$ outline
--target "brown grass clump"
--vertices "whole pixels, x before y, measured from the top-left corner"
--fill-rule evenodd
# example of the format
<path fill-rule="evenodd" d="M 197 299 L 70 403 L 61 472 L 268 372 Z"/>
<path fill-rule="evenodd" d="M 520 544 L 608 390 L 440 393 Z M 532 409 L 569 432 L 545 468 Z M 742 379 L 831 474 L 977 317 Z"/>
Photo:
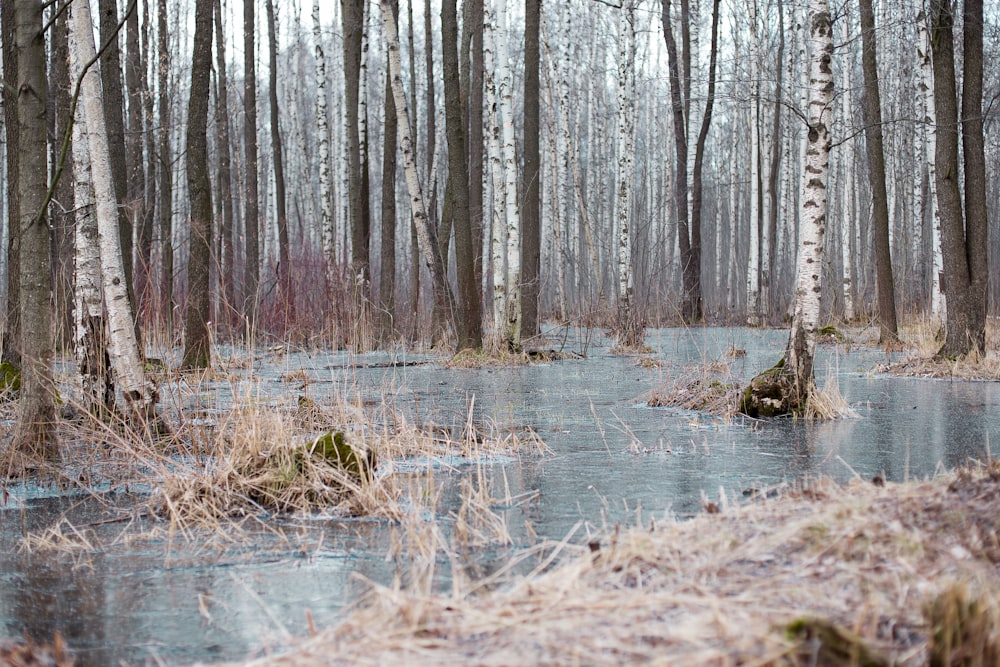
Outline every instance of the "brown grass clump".
<path fill-rule="evenodd" d="M 72 667 L 77 664 L 61 635 L 56 631 L 52 644 L 38 643 L 30 638 L 26 638 L 22 641 L 15 641 L 0 638 L 0 665 L 7 667 Z"/>
<path fill-rule="evenodd" d="M 473 422 L 471 404 L 465 424 L 455 432 L 430 425 L 415 425 L 382 402 L 369 411 L 356 402 L 338 400 L 322 405 L 303 397 L 294 412 L 262 407 L 236 407 L 223 417 L 215 430 L 202 435 L 208 441 L 191 448 L 210 455 L 187 457 L 184 461 L 164 460 L 158 465 L 161 493 L 155 500 L 156 512 L 182 532 L 197 528 L 220 528 L 222 520 L 276 513 L 327 511 L 343 514 L 399 519 L 403 512 L 400 501 L 408 490 L 393 474 L 398 462 L 419 457 L 426 460 L 454 456 L 476 461 L 484 457 L 544 454 L 549 451 L 533 431 L 505 427 L 488 420 Z M 341 439 L 350 451 L 339 451 Z"/>
<path fill-rule="evenodd" d="M 939 664 L 981 664 L 955 658 L 995 647 L 998 626 L 994 612 L 986 612 L 980 601 L 995 600 L 1000 584 L 1000 467 L 984 470 L 965 470 L 929 481 L 904 484 L 874 484 L 855 481 L 843 488 L 828 480 L 809 483 L 778 497 L 735 508 L 722 501 L 720 513 L 702 515 L 684 523 L 671 519 L 614 532 L 585 546 L 559 545 L 566 557 L 556 567 L 514 580 L 501 589 L 476 595 L 437 595 L 379 587 L 339 625 L 303 642 L 285 656 L 268 656 L 266 665 L 326 665 L 334 655 L 338 665 L 668 664 L 673 665 L 924 665 L 945 640 L 951 660 Z M 964 582 L 977 596 L 949 593 Z"/>
<path fill-rule="evenodd" d="M 739 402 L 740 388 L 731 374 L 728 364 L 724 361 L 718 361 L 705 365 L 687 369 L 680 376 L 670 379 L 665 385 L 650 392 L 646 401 L 649 407 L 674 407 L 689 410 L 695 410 L 725 417 L 735 416 Z"/>

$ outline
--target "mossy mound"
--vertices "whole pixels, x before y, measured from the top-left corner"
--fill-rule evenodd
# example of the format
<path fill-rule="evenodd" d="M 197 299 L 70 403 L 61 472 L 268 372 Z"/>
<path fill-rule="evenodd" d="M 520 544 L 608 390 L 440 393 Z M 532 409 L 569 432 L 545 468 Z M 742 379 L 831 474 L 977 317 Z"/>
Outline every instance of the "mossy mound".
<path fill-rule="evenodd" d="M 0 363 L 0 396 L 10 393 L 15 393 L 20 390 L 21 382 L 21 370 L 9 362 L 5 362 Z"/>
<path fill-rule="evenodd" d="M 794 378 L 784 370 L 784 358 L 773 367 L 755 376 L 744 390 L 738 408 L 739 412 L 753 418 L 771 418 L 796 413 L 802 409 L 795 399 L 795 389 Z"/>
<path fill-rule="evenodd" d="M 310 456 L 318 459 L 333 467 L 341 469 L 358 482 L 364 481 L 371 482 L 377 463 L 374 451 L 367 448 L 356 448 L 347 442 L 345 434 L 341 431 L 330 431 L 314 440 L 296 454 L 296 459 L 300 464 L 305 456 Z"/>

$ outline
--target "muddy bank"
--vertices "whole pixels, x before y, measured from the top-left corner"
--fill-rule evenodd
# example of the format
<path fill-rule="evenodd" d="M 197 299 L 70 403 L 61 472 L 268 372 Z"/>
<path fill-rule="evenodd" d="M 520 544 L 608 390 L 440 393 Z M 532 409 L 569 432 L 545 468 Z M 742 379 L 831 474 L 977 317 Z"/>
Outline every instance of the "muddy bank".
<path fill-rule="evenodd" d="M 561 546 L 561 565 L 503 585 L 491 592 L 425 595 L 377 586 L 344 622 L 305 641 L 289 652 L 246 664 L 297 665 L 345 664 L 476 665 L 539 664 L 805 665 L 810 664 L 928 665 L 932 650 L 974 651 L 977 656 L 995 655 L 1000 641 L 996 594 L 1000 589 L 1000 465 L 975 470 L 965 469 L 927 481 L 902 484 L 857 480 L 841 486 L 830 481 L 812 482 L 740 507 L 705 499 L 706 513 L 690 521 L 643 519 L 640 526 L 614 531 L 583 546 Z"/>

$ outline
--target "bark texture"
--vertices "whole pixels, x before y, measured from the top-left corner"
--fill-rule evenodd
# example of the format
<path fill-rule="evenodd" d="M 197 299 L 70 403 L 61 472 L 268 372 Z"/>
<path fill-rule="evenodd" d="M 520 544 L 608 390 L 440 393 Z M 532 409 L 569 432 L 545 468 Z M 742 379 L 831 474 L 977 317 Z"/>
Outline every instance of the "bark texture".
<path fill-rule="evenodd" d="M 832 67 L 833 42 L 829 0 L 809 0 L 808 20 L 810 45 L 807 149 L 802 181 L 802 191 L 794 315 L 784 357 L 775 367 L 753 378 L 741 401 L 740 410 L 751 417 L 767 417 L 805 412 L 810 394 L 815 390 L 813 369 L 822 287 L 825 236 L 827 217 L 827 179 L 829 171 L 831 104 L 834 89 Z"/>
<path fill-rule="evenodd" d="M 890 246 L 888 199 L 886 188 L 885 161 L 881 120 L 881 107 L 875 39 L 875 19 L 871 0 L 860 0 L 860 13 L 862 37 L 862 65 L 865 88 L 864 117 L 869 180 L 872 193 L 872 228 L 875 257 L 879 315 L 880 343 L 884 345 L 898 345 L 895 293 Z"/>
<path fill-rule="evenodd" d="M 15 0 L 14 5 L 16 32 L 17 69 L 18 169 L 18 186 L 20 224 L 19 289 L 22 376 L 18 414 L 15 426 L 14 451 L 29 457 L 54 462 L 58 460 L 59 452 L 55 429 L 54 387 L 51 367 L 53 351 L 51 320 L 50 234 L 45 209 L 47 181 L 45 39 L 42 30 L 42 4 L 34 0 Z"/>
<path fill-rule="evenodd" d="M 185 328 L 185 348 L 181 364 L 183 368 L 196 369 L 208 368 L 211 362 L 210 329 L 209 273 L 211 252 L 212 207 L 207 148 L 207 129 L 213 33 L 213 11 L 212 0 L 197 0 L 195 8 L 195 28 L 192 60 L 190 97 L 188 107 L 187 142 L 187 178 L 191 209 L 190 254 L 188 261 L 189 292 Z"/>
<path fill-rule="evenodd" d="M 934 101 L 937 130 L 935 157 L 937 200 L 941 223 L 941 244 L 944 269 L 944 289 L 947 303 L 946 338 L 938 356 L 950 358 L 985 353 L 986 286 L 988 282 L 985 191 L 985 161 L 983 150 L 982 100 L 983 10 L 980 0 L 967 0 L 965 4 L 963 57 L 962 120 L 959 120 L 956 92 L 952 4 L 944 0 L 933 0 L 930 5 L 931 42 L 933 50 Z M 963 207 L 959 163 L 959 134 L 963 141 L 965 190 L 966 203 Z"/>

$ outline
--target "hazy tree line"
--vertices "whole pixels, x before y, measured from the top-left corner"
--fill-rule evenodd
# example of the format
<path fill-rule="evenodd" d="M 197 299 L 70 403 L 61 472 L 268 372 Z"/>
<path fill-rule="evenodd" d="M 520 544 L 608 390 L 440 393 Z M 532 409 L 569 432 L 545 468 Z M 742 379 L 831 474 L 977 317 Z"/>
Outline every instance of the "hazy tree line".
<path fill-rule="evenodd" d="M 73 188 L 89 158 L 69 128 L 82 80 L 70 56 L 99 72 L 101 105 L 122 273 L 138 348 L 148 339 L 184 343 L 184 366 L 208 365 L 211 338 L 266 334 L 363 349 L 409 340 L 516 349 L 546 320 L 609 326 L 624 344 L 638 343 L 645 326 L 685 322 L 779 324 L 793 314 L 810 134 L 809 19 L 819 11 L 804 0 L 525 0 L 284 2 L 217 0 L 95 0 L 95 58 L 87 59 L 72 36 L 72 16 L 81 2 L 3 2 L 3 220 L 4 358 L 15 364 L 49 363 L 53 346 L 77 342 L 80 211 L 96 185 Z M 832 35 L 828 182 L 816 287 L 822 294 L 820 319 L 880 320 L 884 336 L 895 336 L 895 312 L 949 316 L 949 350 L 956 353 L 1000 295 L 1000 260 L 997 106 L 1000 70 L 982 67 L 1000 56 L 998 17 L 975 0 L 952 5 L 938 0 L 834 2 L 826 9 Z M 53 306 L 51 322 L 22 317 L 25 295 Z"/>

